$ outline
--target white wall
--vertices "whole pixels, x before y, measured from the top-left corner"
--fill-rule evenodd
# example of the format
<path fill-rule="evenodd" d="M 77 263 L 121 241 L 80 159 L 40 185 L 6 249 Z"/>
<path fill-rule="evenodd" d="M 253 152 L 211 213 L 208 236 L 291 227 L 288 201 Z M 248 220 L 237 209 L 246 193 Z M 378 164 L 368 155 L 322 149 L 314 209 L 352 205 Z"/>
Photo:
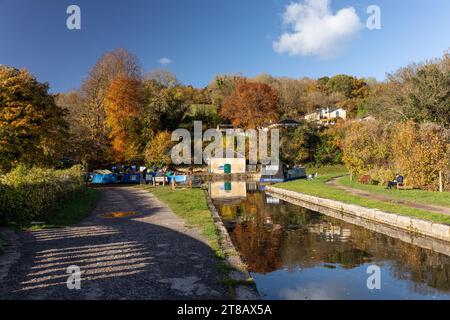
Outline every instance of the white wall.
<path fill-rule="evenodd" d="M 210 161 L 210 171 L 211 173 L 220 174 L 224 174 L 224 168 L 225 164 L 230 164 L 231 166 L 231 173 L 246 173 L 246 160 L 243 158 L 212 158 Z"/>

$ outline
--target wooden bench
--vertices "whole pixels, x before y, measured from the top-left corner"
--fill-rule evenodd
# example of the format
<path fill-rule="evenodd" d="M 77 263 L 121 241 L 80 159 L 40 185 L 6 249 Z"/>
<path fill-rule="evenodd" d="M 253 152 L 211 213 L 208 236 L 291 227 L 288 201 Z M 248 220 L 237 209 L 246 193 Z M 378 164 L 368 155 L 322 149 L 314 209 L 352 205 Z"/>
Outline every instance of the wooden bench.
<path fill-rule="evenodd" d="M 165 176 L 157 176 L 159 177 L 154 177 L 153 179 L 153 183 L 154 185 L 159 184 L 161 184 L 161 182 L 164 187 L 167 182 L 167 180 Z"/>
<path fill-rule="evenodd" d="M 413 187 L 409 186 L 405 183 L 405 182 L 401 184 L 397 184 L 396 186 L 397 190 L 413 190 Z"/>

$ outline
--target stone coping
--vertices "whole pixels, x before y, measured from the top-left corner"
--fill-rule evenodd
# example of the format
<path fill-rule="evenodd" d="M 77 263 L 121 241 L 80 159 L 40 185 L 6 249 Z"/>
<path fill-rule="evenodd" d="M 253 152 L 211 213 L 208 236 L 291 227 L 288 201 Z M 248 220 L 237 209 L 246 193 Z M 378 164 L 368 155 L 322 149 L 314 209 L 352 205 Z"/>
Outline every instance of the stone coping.
<path fill-rule="evenodd" d="M 236 300 L 260 300 L 261 298 L 254 283 L 254 281 L 248 271 L 247 266 L 243 261 L 238 251 L 235 247 L 226 228 L 223 223 L 221 218 L 207 191 L 205 189 L 205 194 L 207 201 L 207 203 L 213 218 L 215 226 L 219 234 L 219 242 L 225 254 L 226 263 L 234 270 L 229 271 L 229 276 L 232 280 L 237 281 L 249 282 L 249 285 L 238 285 L 235 290 Z"/>
<path fill-rule="evenodd" d="M 437 223 L 417 218 L 381 211 L 377 209 L 366 208 L 358 205 L 348 204 L 334 200 L 322 198 L 301 193 L 269 186 L 266 187 L 266 191 L 274 194 L 301 201 L 320 207 L 331 209 L 340 213 L 349 215 L 375 222 L 391 226 L 392 227 L 400 229 L 412 234 L 428 237 L 448 242 L 450 242 L 450 225 Z"/>

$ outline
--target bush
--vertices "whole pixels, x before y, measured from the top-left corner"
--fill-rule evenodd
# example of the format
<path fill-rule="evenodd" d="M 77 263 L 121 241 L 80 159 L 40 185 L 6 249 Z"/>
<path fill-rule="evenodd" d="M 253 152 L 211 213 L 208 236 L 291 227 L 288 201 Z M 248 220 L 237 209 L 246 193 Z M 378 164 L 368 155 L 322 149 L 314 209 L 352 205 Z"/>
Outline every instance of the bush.
<path fill-rule="evenodd" d="M 85 186 L 81 166 L 76 166 L 70 169 L 62 170 L 57 170 L 37 168 L 28 168 L 24 166 L 19 166 L 11 172 L 0 178 L 0 223 L 4 225 L 9 224 L 14 224 L 18 226 L 26 226 L 32 221 L 39 219 L 45 220 L 68 199 L 84 191 Z"/>
<path fill-rule="evenodd" d="M 431 123 L 417 124 L 411 121 L 384 125 L 379 122 L 373 121 L 368 123 L 356 122 L 351 125 L 347 131 L 344 141 L 343 154 L 343 159 L 348 169 L 357 176 L 368 174 L 375 180 L 383 184 L 390 180 L 394 179 L 396 173 L 404 175 L 407 185 L 419 189 L 435 191 L 439 190 L 439 172 L 447 173 L 450 165 L 450 133 L 443 128 Z M 449 183 L 444 180 L 444 189 L 449 190 Z"/>

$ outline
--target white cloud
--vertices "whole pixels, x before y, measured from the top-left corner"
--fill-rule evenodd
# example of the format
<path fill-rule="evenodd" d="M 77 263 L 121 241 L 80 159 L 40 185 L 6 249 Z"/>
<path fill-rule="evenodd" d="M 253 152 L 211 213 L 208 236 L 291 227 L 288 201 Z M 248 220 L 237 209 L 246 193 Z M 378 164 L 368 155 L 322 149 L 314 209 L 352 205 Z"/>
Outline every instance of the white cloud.
<path fill-rule="evenodd" d="M 354 8 L 350 7 L 344 8 L 333 14 L 330 4 L 331 0 L 305 0 L 304 4 L 302 3 L 292 3 L 287 6 L 283 16 L 283 22 L 292 28 L 292 32 L 287 32 L 281 35 L 279 39 L 273 43 L 274 50 L 279 53 L 287 53 L 291 55 L 318 56 L 325 58 L 335 56 L 349 40 L 359 32 L 363 26 Z"/>
<path fill-rule="evenodd" d="M 166 65 L 172 63 L 172 60 L 168 58 L 165 57 L 160 59 L 159 58 L 158 62 L 163 65 Z"/>

